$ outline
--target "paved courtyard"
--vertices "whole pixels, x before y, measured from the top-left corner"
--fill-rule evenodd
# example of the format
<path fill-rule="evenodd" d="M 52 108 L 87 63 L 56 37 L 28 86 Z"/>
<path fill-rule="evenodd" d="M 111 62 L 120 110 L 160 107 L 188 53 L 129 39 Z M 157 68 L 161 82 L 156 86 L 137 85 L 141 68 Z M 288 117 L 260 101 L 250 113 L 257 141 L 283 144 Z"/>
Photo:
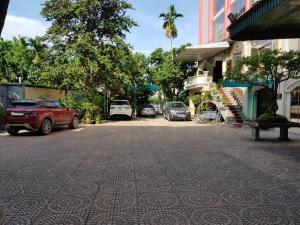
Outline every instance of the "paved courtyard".
<path fill-rule="evenodd" d="M 160 119 L 142 119 L 138 121 L 115 121 L 94 127 L 86 127 L 72 131 L 68 129 L 59 130 L 48 136 L 41 136 L 24 133 L 16 137 L 0 134 L 0 210 L 2 199 L 5 212 L 4 224 L 56 224 L 75 225 L 79 224 L 124 225 L 239 225 L 300 225 L 300 135 L 289 135 L 293 141 L 286 143 L 280 143 L 269 138 L 277 136 L 275 132 L 262 133 L 267 139 L 261 142 L 253 142 L 250 138 L 250 131 L 246 129 L 235 129 L 223 126 L 212 125 L 208 126 L 196 125 L 192 122 L 167 122 Z"/>

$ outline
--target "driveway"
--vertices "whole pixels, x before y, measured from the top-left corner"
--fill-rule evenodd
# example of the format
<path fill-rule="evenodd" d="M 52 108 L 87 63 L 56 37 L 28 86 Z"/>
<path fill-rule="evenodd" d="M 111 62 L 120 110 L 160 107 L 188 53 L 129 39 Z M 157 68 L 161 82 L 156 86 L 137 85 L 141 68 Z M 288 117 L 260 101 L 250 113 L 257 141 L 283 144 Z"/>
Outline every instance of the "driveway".
<path fill-rule="evenodd" d="M 292 141 L 287 143 L 274 141 L 268 138 L 277 136 L 274 132 L 264 133 L 267 141 L 253 142 L 250 138 L 250 131 L 246 129 L 235 129 L 223 126 L 211 125 L 198 125 L 193 122 L 168 122 L 160 118 L 154 119 L 143 119 L 129 121 L 113 121 L 97 126 L 85 127 L 72 131 L 68 129 L 59 130 L 48 136 L 40 136 L 24 133 L 16 137 L 8 136 L 3 133 L 0 137 L 0 198 L 4 203 L 6 210 L 5 224 L 86 224 L 117 225 L 121 224 L 160 225 L 237 225 L 296 225 L 300 223 L 300 135 L 291 135 Z"/>

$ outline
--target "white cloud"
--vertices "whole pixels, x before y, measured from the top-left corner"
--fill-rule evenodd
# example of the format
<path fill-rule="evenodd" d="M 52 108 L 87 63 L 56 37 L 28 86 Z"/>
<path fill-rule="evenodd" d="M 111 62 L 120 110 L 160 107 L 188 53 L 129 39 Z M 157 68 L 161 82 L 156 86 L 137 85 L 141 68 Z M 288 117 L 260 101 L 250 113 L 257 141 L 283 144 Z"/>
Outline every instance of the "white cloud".
<path fill-rule="evenodd" d="M 31 37 L 40 36 L 44 34 L 49 26 L 47 23 L 32 19 L 31 18 L 21 17 L 11 15 L 7 15 L 5 23 L 2 34 L 3 39 L 12 39 L 12 37 L 16 37 L 21 36 Z"/>

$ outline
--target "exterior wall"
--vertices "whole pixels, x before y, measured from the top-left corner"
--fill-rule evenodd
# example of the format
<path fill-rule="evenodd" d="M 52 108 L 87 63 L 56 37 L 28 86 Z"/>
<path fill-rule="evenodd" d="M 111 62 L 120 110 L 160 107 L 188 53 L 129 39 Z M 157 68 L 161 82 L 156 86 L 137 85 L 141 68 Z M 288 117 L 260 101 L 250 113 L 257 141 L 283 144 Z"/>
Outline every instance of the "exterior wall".
<path fill-rule="evenodd" d="M 204 43 L 208 43 L 209 41 L 209 20 L 207 19 L 209 16 L 209 5 L 210 0 L 200 0 L 200 7 L 199 20 L 200 21 L 199 25 L 199 29 L 201 33 L 201 35 L 199 35 L 199 42 L 200 44 Z"/>
<path fill-rule="evenodd" d="M 58 100 L 65 95 L 65 90 L 46 88 L 28 87 L 25 86 L 25 98 L 30 100 L 39 99 L 54 100 Z"/>
<path fill-rule="evenodd" d="M 24 99 L 25 95 L 25 93 L 24 86 L 23 86 L 19 84 L 0 84 L 0 105 L 6 106 L 8 99 L 18 100 L 19 99 Z"/>
<path fill-rule="evenodd" d="M 224 25 L 222 33 L 222 39 L 226 41 L 229 37 L 229 33 L 227 32 L 227 28 L 230 24 L 230 21 L 227 16 L 233 11 L 233 7 L 232 7 L 237 1 L 238 5 L 242 3 L 245 7 L 246 10 L 250 9 L 251 5 L 251 2 L 254 2 L 254 0 L 199 0 L 200 5 L 199 14 L 199 36 L 198 41 L 199 39 L 199 44 L 205 44 L 215 42 L 217 41 L 214 37 L 214 33 L 216 28 L 213 23 L 218 19 L 220 14 L 224 15 L 224 22 L 223 20 Z M 221 1 L 220 2 L 224 1 L 224 6 L 220 8 L 216 8 L 217 1 Z M 218 41 L 222 41 L 222 40 L 218 40 Z"/>
<path fill-rule="evenodd" d="M 264 41 L 255 41 L 231 42 L 231 46 L 230 49 L 224 51 L 211 59 L 207 59 L 207 67 L 209 71 L 209 75 L 212 75 L 212 71 L 216 60 L 223 60 L 222 70 L 223 68 L 223 76 L 225 75 L 228 65 L 233 66 L 235 61 L 242 57 L 246 57 L 265 48 L 276 49 L 280 49 L 285 51 L 292 50 L 300 50 L 300 39 L 280 39 L 282 40 Z M 250 9 L 252 4 L 257 0 L 224 0 L 224 7 L 218 6 L 219 10 L 216 10 L 216 6 L 218 0 L 200 0 L 200 23 L 201 23 L 199 31 L 199 44 L 203 44 L 215 42 L 214 33 L 215 28 L 214 26 L 214 22 L 218 15 L 220 15 L 221 11 L 224 12 L 224 31 L 223 40 L 217 40 L 220 41 L 224 41 L 228 39 L 227 27 L 231 24 L 227 17 L 231 13 L 237 13 L 236 5 L 240 6 L 244 6 L 246 11 Z M 295 88 L 300 85 L 300 80 L 289 80 L 281 83 L 278 92 L 279 96 L 278 103 L 278 113 L 290 118 L 290 103 L 291 99 L 290 92 Z M 252 120 L 256 118 L 256 96 L 253 90 L 248 90 L 247 103 L 245 106 L 244 113 L 247 118 Z M 209 27 L 206 27 L 207 23 Z"/>
<path fill-rule="evenodd" d="M 300 80 L 287 80 L 289 81 L 282 82 L 279 87 L 278 93 L 280 98 L 279 98 L 277 102 L 278 104 L 278 114 L 285 115 L 289 120 L 290 118 L 291 97 L 290 93 L 297 87 L 300 86 Z M 276 48 L 281 49 L 285 51 L 292 50 L 299 50 L 300 39 L 285 39 L 281 40 L 277 40 Z"/>

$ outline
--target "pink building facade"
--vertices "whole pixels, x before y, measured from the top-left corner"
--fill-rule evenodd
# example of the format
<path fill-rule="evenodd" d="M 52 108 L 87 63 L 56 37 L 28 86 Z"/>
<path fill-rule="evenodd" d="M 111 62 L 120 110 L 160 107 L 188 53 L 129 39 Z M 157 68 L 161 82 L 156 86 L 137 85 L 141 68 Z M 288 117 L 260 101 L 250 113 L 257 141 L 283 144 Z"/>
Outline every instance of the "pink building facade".
<path fill-rule="evenodd" d="M 229 33 L 227 32 L 227 28 L 230 24 L 230 21 L 227 16 L 231 13 L 235 15 L 238 15 L 248 10 L 257 0 L 200 0 L 199 29 L 199 44 L 205 44 L 223 41 L 229 39 Z"/>

